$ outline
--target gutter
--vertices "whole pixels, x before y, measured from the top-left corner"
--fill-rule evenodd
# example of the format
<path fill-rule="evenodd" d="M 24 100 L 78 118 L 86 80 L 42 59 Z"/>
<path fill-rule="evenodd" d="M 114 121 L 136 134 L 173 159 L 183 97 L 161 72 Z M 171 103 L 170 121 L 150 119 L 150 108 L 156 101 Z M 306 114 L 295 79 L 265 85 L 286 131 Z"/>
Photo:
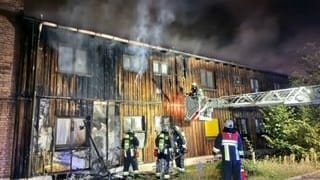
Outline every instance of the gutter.
<path fill-rule="evenodd" d="M 32 168 L 33 154 L 34 148 L 33 150 L 34 144 L 34 139 L 35 141 L 34 135 L 36 128 L 35 130 L 36 115 L 37 97 L 37 69 L 38 59 L 38 55 L 40 40 L 41 33 L 43 28 L 43 24 L 41 22 L 38 27 L 38 36 L 37 40 L 36 47 L 35 61 L 33 65 L 32 70 L 34 74 L 33 94 L 32 99 L 32 118 L 31 123 L 30 142 L 29 149 L 28 172 L 28 177 L 31 177 L 32 175 Z"/>

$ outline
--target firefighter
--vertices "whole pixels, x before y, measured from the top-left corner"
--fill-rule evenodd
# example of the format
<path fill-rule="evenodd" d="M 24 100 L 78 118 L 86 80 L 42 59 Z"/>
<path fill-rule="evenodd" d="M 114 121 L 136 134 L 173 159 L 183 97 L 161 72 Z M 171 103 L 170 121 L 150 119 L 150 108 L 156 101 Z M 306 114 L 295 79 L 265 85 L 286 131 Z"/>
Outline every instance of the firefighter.
<path fill-rule="evenodd" d="M 200 87 L 199 89 L 196 83 L 192 83 L 191 87 L 191 91 L 188 93 L 187 94 L 188 96 L 195 97 L 203 97 L 204 95 L 203 91 Z"/>
<path fill-rule="evenodd" d="M 234 125 L 234 124 L 233 120 L 226 120 L 224 127 L 223 132 L 219 134 L 215 141 L 215 143 L 213 149 L 213 154 L 222 153 L 222 175 L 224 180 L 241 180 L 241 158 L 242 160 L 244 154 L 243 151 L 243 146 L 240 134 L 239 134 Z"/>
<path fill-rule="evenodd" d="M 129 168 L 131 164 L 135 178 L 138 174 L 138 162 L 137 157 L 138 159 L 138 153 L 139 141 L 132 130 L 127 130 L 122 141 L 122 147 L 124 151 L 124 162 L 123 175 L 125 180 L 129 175 Z"/>
<path fill-rule="evenodd" d="M 187 151 L 187 146 L 186 148 L 187 142 L 184 133 L 185 132 L 182 132 L 179 126 L 174 126 L 173 129 L 173 133 L 172 131 L 173 136 L 174 146 L 175 159 L 175 163 L 176 165 L 178 170 L 183 173 L 184 171 L 185 173 L 184 162 L 184 156 Z"/>
<path fill-rule="evenodd" d="M 198 90 L 199 90 L 196 83 L 192 83 L 191 88 L 191 92 L 188 93 L 189 96 L 197 96 L 198 94 Z"/>
<path fill-rule="evenodd" d="M 156 177 L 160 179 L 163 174 L 161 173 L 164 173 L 164 179 L 170 179 L 170 163 L 172 155 L 172 148 L 171 139 L 168 128 L 166 127 L 164 127 L 161 132 L 157 135 L 155 142 L 156 146 L 155 152 L 155 156 L 157 156 L 156 167 Z"/>

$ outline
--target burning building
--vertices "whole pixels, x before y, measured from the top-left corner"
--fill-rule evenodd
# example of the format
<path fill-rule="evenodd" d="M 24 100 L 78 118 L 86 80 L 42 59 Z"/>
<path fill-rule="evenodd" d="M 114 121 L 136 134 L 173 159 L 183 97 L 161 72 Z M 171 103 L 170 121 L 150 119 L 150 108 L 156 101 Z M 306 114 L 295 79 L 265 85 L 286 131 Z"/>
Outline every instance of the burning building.
<path fill-rule="evenodd" d="M 288 87 L 288 76 L 254 69 L 237 64 L 160 47 L 92 31 L 63 26 L 35 19 L 18 17 L 19 2 L 7 1 L 5 9 L 0 9 L 0 24 L 2 44 L 0 49 L 1 69 L 0 121 L 2 125 L 1 137 L 1 161 L 0 177 L 12 177 L 17 178 L 53 174 L 71 173 L 75 171 L 95 170 L 95 165 L 98 160 L 97 153 L 92 146 L 93 141 L 100 155 L 108 167 L 116 167 L 121 165 L 121 150 L 119 149 L 122 132 L 128 128 L 134 129 L 141 142 L 140 162 L 145 163 L 156 161 L 153 152 L 155 147 L 154 140 L 162 122 L 179 125 L 185 131 L 188 142 L 188 157 L 210 155 L 214 138 L 221 128 L 219 124 L 228 118 L 236 118 L 241 134 L 250 138 L 257 148 L 264 148 L 263 140 L 260 135 L 264 132 L 260 125 L 263 118 L 254 108 L 222 109 L 215 110 L 211 119 L 217 119 L 216 123 L 197 121 L 184 121 L 184 98 L 193 82 L 197 83 L 208 97 L 216 97 Z"/>

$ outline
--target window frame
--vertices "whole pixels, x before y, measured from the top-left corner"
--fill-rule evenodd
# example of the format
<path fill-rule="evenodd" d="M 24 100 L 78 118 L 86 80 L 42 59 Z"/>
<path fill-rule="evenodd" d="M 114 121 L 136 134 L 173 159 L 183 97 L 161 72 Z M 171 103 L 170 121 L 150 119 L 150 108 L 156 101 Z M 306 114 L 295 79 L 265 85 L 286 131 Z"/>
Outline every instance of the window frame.
<path fill-rule="evenodd" d="M 274 82 L 273 85 L 273 89 L 276 90 L 280 89 L 281 88 L 280 83 L 276 82 Z"/>
<path fill-rule="evenodd" d="M 146 121 L 145 116 L 124 116 L 123 119 L 123 130 L 126 131 L 129 127 L 137 136 L 137 137 L 139 136 L 139 148 L 144 149 L 147 142 Z M 141 139 L 143 142 L 140 141 Z"/>
<path fill-rule="evenodd" d="M 83 149 L 91 147 L 90 146 L 90 144 L 87 132 L 86 128 L 84 123 L 85 117 L 58 117 L 56 118 L 55 131 L 56 129 L 54 141 L 55 150 L 70 150 L 79 149 L 83 148 Z M 70 122 L 69 132 L 67 133 L 68 137 L 64 138 L 66 139 L 66 142 L 65 143 L 57 144 L 57 140 L 59 135 L 61 135 L 61 131 L 59 131 L 58 124 L 59 120 L 69 120 Z M 82 131 L 83 134 L 84 132 L 84 139 L 82 143 L 73 144 L 75 141 L 75 133 L 78 132 L 78 131 Z M 81 121 L 82 119 L 82 122 L 78 124 L 82 124 L 81 127 L 74 127 L 76 123 L 73 122 L 76 121 Z M 76 131 L 73 129 L 77 128 L 77 131 Z M 92 126 L 90 125 L 89 125 L 90 127 Z M 82 127 L 83 129 L 80 128 Z M 90 128 L 89 131 L 90 133 Z"/>
<path fill-rule="evenodd" d="M 80 76 L 83 77 L 88 77 L 92 76 L 91 66 L 88 59 L 88 51 L 86 48 L 78 47 L 74 47 L 63 44 L 60 44 L 58 48 L 58 72 L 63 74 Z M 69 49 L 71 50 L 71 54 L 67 54 L 67 56 L 71 56 L 69 60 L 71 61 L 68 64 L 72 66 L 70 71 L 66 69 L 60 68 L 64 66 L 62 66 L 62 62 L 67 61 L 61 57 L 64 57 L 61 52 L 64 49 Z M 86 72 L 80 71 L 79 70 L 77 63 L 79 59 L 77 54 L 79 53 L 77 52 L 85 52 L 85 65 L 81 66 L 82 67 L 86 67 Z"/>
<path fill-rule="evenodd" d="M 138 73 L 140 72 L 142 68 L 140 69 L 136 67 L 138 62 L 141 68 L 142 66 L 141 67 L 142 60 L 139 58 L 143 58 L 138 55 L 126 52 L 128 53 L 122 53 L 122 69 L 125 71 L 129 72 Z M 146 69 L 143 69 L 143 72 L 147 71 L 149 68 L 149 60 L 147 54 L 145 58 L 147 64 L 146 65 Z M 125 64 L 125 59 L 128 59 L 129 61 L 130 62 Z"/>
<path fill-rule="evenodd" d="M 256 134 L 260 136 L 266 133 L 265 127 L 264 120 L 263 118 L 255 118 L 255 122 Z"/>
<path fill-rule="evenodd" d="M 237 128 L 239 132 L 242 136 L 247 137 L 249 135 L 250 131 L 249 129 L 248 118 L 236 118 L 236 122 Z M 246 123 L 243 123 L 244 122 Z"/>
<path fill-rule="evenodd" d="M 252 93 L 253 92 L 259 92 L 260 89 L 259 80 L 255 78 L 251 78 L 250 81 L 250 85 Z"/>
<path fill-rule="evenodd" d="M 216 78 L 216 72 L 212 70 L 202 69 L 200 69 L 200 83 L 202 88 L 205 89 L 217 89 Z M 210 79 L 213 81 L 210 83 L 209 84 Z M 209 76 L 210 76 L 211 73 L 211 79 Z"/>
<path fill-rule="evenodd" d="M 163 76 L 169 76 L 170 74 L 170 66 L 168 62 L 158 61 L 156 60 L 152 62 L 152 71 L 154 75 Z M 165 65 L 166 67 L 166 72 L 163 71 L 163 66 Z M 155 66 L 156 64 L 158 68 L 156 72 L 155 70 Z"/>

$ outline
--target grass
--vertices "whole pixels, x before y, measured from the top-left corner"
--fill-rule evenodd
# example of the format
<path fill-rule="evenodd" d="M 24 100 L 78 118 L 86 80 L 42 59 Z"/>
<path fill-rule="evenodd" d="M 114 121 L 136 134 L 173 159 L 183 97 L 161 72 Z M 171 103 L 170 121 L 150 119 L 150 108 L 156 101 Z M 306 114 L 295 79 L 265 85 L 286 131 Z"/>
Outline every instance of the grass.
<path fill-rule="evenodd" d="M 220 171 L 217 167 L 218 163 L 200 163 L 194 166 L 190 166 L 186 168 L 186 173 L 182 174 L 181 174 L 177 177 L 172 179 L 178 180 L 182 180 L 191 179 L 195 180 L 199 179 L 204 180 L 212 180 L 219 179 L 220 177 Z"/>
<path fill-rule="evenodd" d="M 245 161 L 244 164 L 246 168 L 248 171 L 250 179 L 255 180 L 259 180 L 274 179 L 281 180 L 288 179 L 288 178 L 296 176 L 301 175 L 319 170 L 319 165 L 315 162 L 306 161 L 296 162 L 285 161 L 277 159 L 271 159 L 267 160 L 264 160 L 256 161 L 255 165 L 252 161 Z"/>
<path fill-rule="evenodd" d="M 293 162 L 281 160 L 274 158 L 266 160 L 259 160 L 254 163 L 250 160 L 246 160 L 244 163 L 245 168 L 248 172 L 249 176 L 248 179 L 253 180 L 273 180 L 275 179 L 280 180 L 284 180 L 295 176 L 302 175 L 308 173 L 313 172 L 320 169 L 318 163 L 309 161 Z M 195 180 L 199 179 L 204 180 L 216 180 L 220 179 L 220 172 L 218 167 L 219 162 L 210 163 L 200 164 L 193 166 L 187 167 L 186 173 L 172 179 L 179 180 L 191 179 Z"/>
<path fill-rule="evenodd" d="M 248 179 L 253 180 L 284 180 L 292 177 L 309 173 L 316 171 L 320 169 L 319 162 L 304 160 L 297 163 L 294 159 L 290 161 L 290 157 L 286 157 L 282 158 L 269 158 L 261 160 L 257 160 L 254 164 L 252 160 L 245 160 L 243 164 L 244 164 L 245 168 L 248 172 Z M 220 172 L 220 168 L 218 168 L 221 162 L 209 162 L 207 163 L 200 163 L 196 165 L 187 167 L 186 172 L 177 176 L 173 176 L 171 179 L 176 180 L 184 180 L 188 179 L 193 180 L 221 180 Z M 141 179 L 155 179 L 154 172 Z M 173 174 L 177 174 L 175 170 Z"/>

